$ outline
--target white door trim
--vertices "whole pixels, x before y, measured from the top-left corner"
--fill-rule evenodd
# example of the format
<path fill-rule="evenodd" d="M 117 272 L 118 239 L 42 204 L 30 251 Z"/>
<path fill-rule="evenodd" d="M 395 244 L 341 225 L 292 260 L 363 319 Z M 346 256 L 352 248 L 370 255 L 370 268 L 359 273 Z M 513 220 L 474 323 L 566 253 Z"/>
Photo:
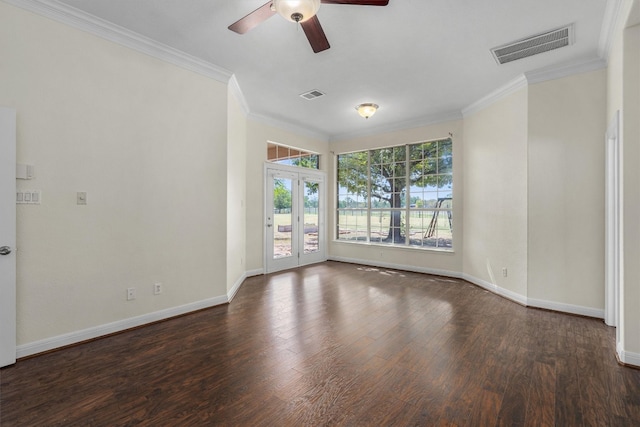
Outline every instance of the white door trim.
<path fill-rule="evenodd" d="M 0 367 L 13 364 L 16 360 L 16 203 L 16 110 L 6 107 L 0 107 L 0 246 L 9 246 L 11 253 L 0 256 Z"/>
<path fill-rule="evenodd" d="M 622 214 L 623 210 L 622 189 L 622 145 L 620 129 L 620 112 L 617 111 L 608 128 L 605 141 L 606 145 L 606 191 L 605 232 L 606 236 L 605 243 L 605 254 L 606 258 L 605 265 L 605 324 L 617 327 L 616 336 L 617 348 L 620 341 L 622 326 L 620 320 L 621 309 L 620 305 L 623 276 L 623 223 Z"/>

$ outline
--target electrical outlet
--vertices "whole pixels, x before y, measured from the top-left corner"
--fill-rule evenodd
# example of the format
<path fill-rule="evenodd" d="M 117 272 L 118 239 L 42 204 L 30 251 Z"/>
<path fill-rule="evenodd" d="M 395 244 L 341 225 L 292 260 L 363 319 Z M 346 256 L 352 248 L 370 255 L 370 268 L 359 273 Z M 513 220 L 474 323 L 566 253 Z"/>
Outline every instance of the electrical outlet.
<path fill-rule="evenodd" d="M 155 283 L 153 287 L 153 291 L 154 295 L 158 295 L 162 293 L 162 283 Z"/>
<path fill-rule="evenodd" d="M 136 298 L 136 288 L 127 288 L 127 299 L 128 301 L 137 299 Z"/>
<path fill-rule="evenodd" d="M 87 193 L 85 192 L 77 192 L 77 205 L 86 205 L 87 203 Z"/>
<path fill-rule="evenodd" d="M 507 277 L 508 276 L 508 272 L 506 267 L 503 267 L 502 269 L 502 273 L 503 277 Z"/>

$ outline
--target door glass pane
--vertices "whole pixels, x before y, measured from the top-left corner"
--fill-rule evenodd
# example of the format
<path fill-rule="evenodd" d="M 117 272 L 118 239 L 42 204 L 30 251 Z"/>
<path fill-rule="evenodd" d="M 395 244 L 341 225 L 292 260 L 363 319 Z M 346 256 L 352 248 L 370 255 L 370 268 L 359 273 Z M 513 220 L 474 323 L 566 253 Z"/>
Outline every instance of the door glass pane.
<path fill-rule="evenodd" d="M 292 179 L 288 178 L 273 178 L 273 206 L 274 212 L 273 231 L 274 235 L 273 242 L 273 258 L 276 259 L 292 256 L 292 228 L 293 224 L 292 211 Z"/>
<path fill-rule="evenodd" d="M 304 254 L 315 253 L 319 251 L 319 244 L 318 240 L 319 230 L 319 183 L 315 182 L 304 181 L 304 208 L 303 212 L 304 244 Z"/>

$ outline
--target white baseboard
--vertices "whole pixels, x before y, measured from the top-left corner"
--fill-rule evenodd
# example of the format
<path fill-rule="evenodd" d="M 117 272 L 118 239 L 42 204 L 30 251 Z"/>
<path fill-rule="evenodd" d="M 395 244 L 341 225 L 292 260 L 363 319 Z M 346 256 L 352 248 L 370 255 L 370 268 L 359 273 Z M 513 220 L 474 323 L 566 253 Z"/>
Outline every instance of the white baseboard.
<path fill-rule="evenodd" d="M 82 330 L 60 335 L 26 344 L 17 346 L 17 358 L 21 358 L 48 351 L 73 344 L 126 330 L 202 309 L 224 304 L 228 302 L 228 297 L 225 295 L 162 310 L 89 328 Z"/>
<path fill-rule="evenodd" d="M 375 267 L 387 268 L 405 271 L 437 275 L 454 278 L 463 278 L 460 273 L 447 270 L 435 269 L 431 268 L 414 266 L 374 261 L 364 259 L 360 259 L 331 256 L 328 260 L 348 263 L 365 265 Z"/>
<path fill-rule="evenodd" d="M 240 288 L 242 284 L 247 277 L 247 273 L 245 271 L 238 279 L 234 284 L 232 288 L 227 292 L 227 302 L 231 302 Z"/>
<path fill-rule="evenodd" d="M 604 309 L 600 309 L 569 304 L 550 301 L 528 298 L 527 301 L 527 305 L 533 307 L 568 313 L 595 318 L 604 319 Z"/>
<path fill-rule="evenodd" d="M 258 268 L 260 269 L 249 270 L 245 273 L 246 275 L 246 277 L 251 277 L 261 275 L 265 274 L 264 273 L 264 269 L 262 268 Z"/>
<path fill-rule="evenodd" d="M 555 311 L 597 318 L 604 318 L 604 310 L 593 308 L 528 298 L 522 295 L 494 284 L 465 273 L 464 274 L 452 271 L 413 266 L 388 263 L 359 259 L 340 257 L 330 257 L 329 260 L 365 265 L 370 266 L 395 269 L 437 275 L 454 278 L 460 278 L 508 299 L 525 306 L 547 309 Z"/>
<path fill-rule="evenodd" d="M 616 351 L 617 351 L 618 358 L 620 362 L 626 365 L 630 365 L 640 367 L 640 354 L 631 352 L 625 351 L 619 343 L 618 343 Z"/>
<path fill-rule="evenodd" d="M 462 274 L 462 278 L 467 281 L 483 288 L 489 291 L 522 305 L 527 306 L 527 298 L 517 293 L 504 288 L 500 287 L 495 284 L 486 281 L 475 277 L 468 274 Z"/>

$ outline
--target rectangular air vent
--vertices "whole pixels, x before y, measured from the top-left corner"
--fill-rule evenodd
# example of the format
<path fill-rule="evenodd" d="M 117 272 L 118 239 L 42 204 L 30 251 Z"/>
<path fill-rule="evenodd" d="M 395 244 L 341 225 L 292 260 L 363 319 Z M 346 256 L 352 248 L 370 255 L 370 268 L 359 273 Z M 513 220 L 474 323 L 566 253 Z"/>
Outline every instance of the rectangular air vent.
<path fill-rule="evenodd" d="M 308 100 L 311 100 L 322 96 L 325 95 L 325 94 L 319 91 L 320 90 L 313 90 L 309 91 L 302 94 L 300 94 L 300 96 Z"/>
<path fill-rule="evenodd" d="M 525 38 L 521 40 L 504 45 L 491 49 L 491 51 L 498 64 L 503 64 L 528 57 L 573 44 L 574 40 L 573 24 L 567 26 Z"/>

